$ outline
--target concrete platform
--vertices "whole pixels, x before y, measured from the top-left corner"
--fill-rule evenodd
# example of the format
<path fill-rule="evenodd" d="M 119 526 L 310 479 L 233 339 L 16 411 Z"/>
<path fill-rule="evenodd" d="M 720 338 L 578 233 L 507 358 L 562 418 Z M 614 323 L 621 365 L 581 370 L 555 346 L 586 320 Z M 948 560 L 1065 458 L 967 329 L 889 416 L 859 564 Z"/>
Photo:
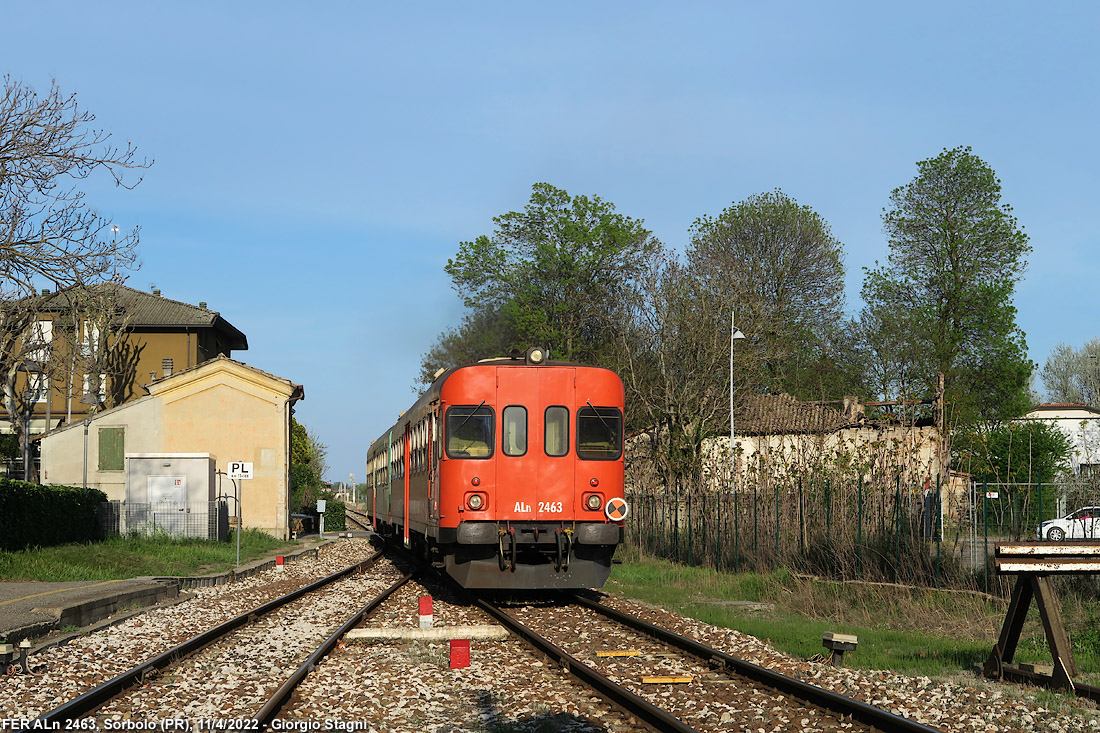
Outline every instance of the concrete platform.
<path fill-rule="evenodd" d="M 175 602 L 187 588 L 224 584 L 275 567 L 275 554 L 220 573 L 191 577 L 143 577 L 117 580 L 70 582 L 0 582 L 0 642 L 17 643 L 24 639 L 37 639 L 61 631 L 85 630 L 94 625 L 100 626 L 116 622 L 154 605 Z M 326 533 L 326 540 L 283 555 L 286 563 L 291 563 L 300 558 L 315 556 L 320 546 L 339 537 L 342 533 Z M 51 639 L 34 645 L 36 649 L 56 642 Z"/>
<path fill-rule="evenodd" d="M 78 582 L 0 582 L 0 638 L 14 644 L 23 639 L 42 636 L 52 631 L 69 627 L 85 627 L 112 615 L 136 607 L 146 607 L 179 596 L 180 584 L 174 581 L 160 582 L 150 578 L 136 578 L 123 580 Z"/>

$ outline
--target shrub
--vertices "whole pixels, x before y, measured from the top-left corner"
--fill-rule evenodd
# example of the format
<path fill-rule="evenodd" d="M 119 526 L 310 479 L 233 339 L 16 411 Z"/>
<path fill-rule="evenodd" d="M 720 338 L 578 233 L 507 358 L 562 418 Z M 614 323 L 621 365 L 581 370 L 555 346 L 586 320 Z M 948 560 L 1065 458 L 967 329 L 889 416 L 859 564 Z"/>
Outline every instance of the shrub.
<path fill-rule="evenodd" d="M 98 507 L 108 499 L 101 490 L 62 486 L 46 486 L 9 479 L 0 479 L 0 549 L 15 551 L 36 546 L 50 546 L 67 543 L 92 541 L 99 538 Z"/>

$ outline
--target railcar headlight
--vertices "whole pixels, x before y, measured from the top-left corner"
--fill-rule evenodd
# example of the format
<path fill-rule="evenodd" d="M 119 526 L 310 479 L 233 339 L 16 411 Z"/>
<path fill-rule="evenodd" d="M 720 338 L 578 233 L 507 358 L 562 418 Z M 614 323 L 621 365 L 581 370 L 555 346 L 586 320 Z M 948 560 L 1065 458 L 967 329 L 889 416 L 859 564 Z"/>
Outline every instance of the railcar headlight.
<path fill-rule="evenodd" d="M 543 349 L 536 347 L 527 350 L 527 361 L 531 364 L 541 364 L 545 359 L 545 353 Z"/>
<path fill-rule="evenodd" d="M 597 494 L 589 494 L 585 500 L 586 508 L 592 511 L 600 510 L 602 502 L 601 497 Z"/>
<path fill-rule="evenodd" d="M 476 511 L 481 509 L 484 505 L 484 499 L 481 494 L 474 493 L 469 496 L 467 500 L 467 504 L 470 509 Z"/>

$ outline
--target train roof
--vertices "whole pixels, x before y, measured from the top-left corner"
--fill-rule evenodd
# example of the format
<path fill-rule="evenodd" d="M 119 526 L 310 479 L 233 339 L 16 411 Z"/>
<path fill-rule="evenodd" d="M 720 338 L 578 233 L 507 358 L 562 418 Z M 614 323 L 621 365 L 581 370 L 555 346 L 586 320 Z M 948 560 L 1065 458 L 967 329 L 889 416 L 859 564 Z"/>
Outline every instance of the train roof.
<path fill-rule="evenodd" d="M 525 353 L 517 356 L 510 356 L 489 358 L 447 369 L 439 373 L 427 390 L 408 408 L 399 415 L 397 421 L 371 442 L 367 451 L 369 456 L 377 443 L 387 441 L 387 437 L 393 428 L 401 424 L 409 413 L 418 413 L 418 408 L 438 399 L 444 383 L 454 374 L 463 370 L 480 367 L 505 366 L 564 367 L 595 369 L 613 372 L 610 368 L 577 362 L 560 360 L 547 360 L 534 364 L 530 363 Z"/>

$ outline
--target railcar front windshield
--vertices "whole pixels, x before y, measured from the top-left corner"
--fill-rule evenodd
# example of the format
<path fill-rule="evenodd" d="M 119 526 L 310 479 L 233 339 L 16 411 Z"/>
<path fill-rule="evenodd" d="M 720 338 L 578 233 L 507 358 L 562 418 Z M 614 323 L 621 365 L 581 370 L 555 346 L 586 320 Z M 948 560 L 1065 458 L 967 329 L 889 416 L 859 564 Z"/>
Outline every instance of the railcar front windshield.
<path fill-rule="evenodd" d="M 622 454 L 622 445 L 623 423 L 622 413 L 617 407 L 598 407 L 590 405 L 577 410 L 577 454 L 579 458 L 587 460 L 617 460 Z"/>
<path fill-rule="evenodd" d="M 494 415 L 492 409 L 483 405 L 455 406 L 448 408 L 446 416 L 446 447 L 447 455 L 452 458 L 487 458 L 492 456 L 494 441 Z"/>

